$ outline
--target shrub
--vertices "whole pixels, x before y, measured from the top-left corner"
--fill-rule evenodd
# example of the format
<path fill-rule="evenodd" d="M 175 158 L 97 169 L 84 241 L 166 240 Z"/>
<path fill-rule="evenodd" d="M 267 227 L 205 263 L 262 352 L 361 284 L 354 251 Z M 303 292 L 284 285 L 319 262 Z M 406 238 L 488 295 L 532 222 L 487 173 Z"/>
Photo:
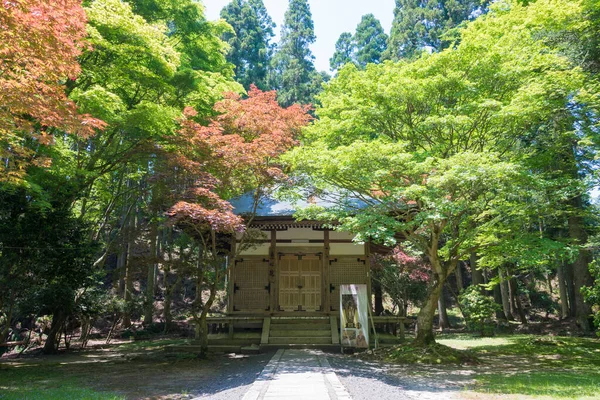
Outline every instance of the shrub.
<path fill-rule="evenodd" d="M 499 305 L 496 304 L 493 297 L 483 294 L 481 288 L 477 286 L 470 286 L 463 291 L 459 296 L 459 302 L 466 321 L 468 330 L 479 331 L 482 336 L 493 336 L 494 328 L 492 321 L 495 312 L 499 309 Z"/>

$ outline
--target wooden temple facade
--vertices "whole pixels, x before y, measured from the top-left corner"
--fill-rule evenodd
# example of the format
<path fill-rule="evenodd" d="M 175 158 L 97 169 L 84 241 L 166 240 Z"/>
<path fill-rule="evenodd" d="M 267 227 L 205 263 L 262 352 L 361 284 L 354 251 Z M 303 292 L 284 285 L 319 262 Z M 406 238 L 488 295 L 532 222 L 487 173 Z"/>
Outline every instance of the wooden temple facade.
<path fill-rule="evenodd" d="M 367 284 L 368 299 L 371 299 L 371 288 L 369 244 L 353 242 L 353 235 L 328 229 L 320 221 L 299 221 L 293 218 L 294 212 L 292 205 L 268 199 L 260 205 L 250 227 L 262 231 L 264 238 L 251 247 L 244 247 L 243 251 L 233 252 L 239 256 L 229 262 L 227 315 L 207 318 L 210 325 L 221 327 L 227 324 L 229 332 L 228 338 L 216 338 L 208 341 L 215 348 L 220 346 L 230 351 L 235 351 L 231 346 L 247 345 L 272 346 L 340 346 L 340 284 Z M 251 208 L 251 198 L 242 198 L 231 202 L 237 215 L 245 215 Z M 401 337 L 403 333 L 403 318 L 370 316 L 371 326 L 381 323 L 399 323 Z M 258 336 L 249 339 L 248 330 L 257 329 Z M 240 248 L 237 237 L 231 245 Z"/>
<path fill-rule="evenodd" d="M 269 239 L 253 248 L 242 252 L 230 267 L 228 313 L 232 315 L 255 314 L 274 315 L 339 315 L 339 284 L 367 284 L 370 289 L 370 273 L 368 245 L 354 243 L 350 234 L 325 229 L 319 222 L 277 218 L 257 218 L 253 223 L 253 227 L 262 230 Z"/>
<path fill-rule="evenodd" d="M 292 316 L 339 315 L 339 284 L 367 284 L 370 292 L 370 272 L 368 244 L 353 242 L 353 235 L 324 228 L 322 223 L 315 221 L 298 221 L 293 218 L 293 211 L 277 202 L 272 201 L 259 208 L 258 214 L 253 220 L 251 227 L 262 231 L 267 238 L 253 248 L 241 252 L 237 259 L 231 261 L 228 291 L 228 314 L 233 315 L 287 315 Z"/>

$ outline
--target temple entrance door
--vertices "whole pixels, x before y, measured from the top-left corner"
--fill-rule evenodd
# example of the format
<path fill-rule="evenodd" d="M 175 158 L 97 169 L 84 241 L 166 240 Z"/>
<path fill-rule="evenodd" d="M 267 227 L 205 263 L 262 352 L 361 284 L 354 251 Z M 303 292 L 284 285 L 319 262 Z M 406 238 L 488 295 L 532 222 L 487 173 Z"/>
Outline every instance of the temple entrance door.
<path fill-rule="evenodd" d="M 279 308 L 284 311 L 316 311 L 321 309 L 321 278 L 322 274 L 321 261 L 320 257 L 316 255 L 281 255 L 279 261 Z"/>
<path fill-rule="evenodd" d="M 298 256 L 290 255 L 282 255 L 279 260 L 279 306 L 282 311 L 294 311 L 299 309 L 300 303 L 300 272 L 298 260 Z"/>
<path fill-rule="evenodd" d="M 319 256 L 304 256 L 299 260 L 300 268 L 300 274 L 302 285 L 301 292 L 302 310 L 311 311 L 316 311 L 321 309 L 321 264 L 321 260 Z"/>

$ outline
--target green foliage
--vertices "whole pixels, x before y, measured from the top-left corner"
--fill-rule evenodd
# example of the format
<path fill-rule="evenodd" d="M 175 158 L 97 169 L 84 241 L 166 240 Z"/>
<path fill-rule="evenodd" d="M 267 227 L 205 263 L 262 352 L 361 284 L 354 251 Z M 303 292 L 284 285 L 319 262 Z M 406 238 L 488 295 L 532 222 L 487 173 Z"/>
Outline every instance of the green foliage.
<path fill-rule="evenodd" d="M 426 1 L 410 0 L 396 0 L 396 6 L 394 10 L 394 18 L 388 44 L 388 48 L 385 57 L 395 61 L 405 58 L 413 58 L 422 52 L 433 51 L 438 51 L 448 47 L 451 43 L 444 40 L 444 34 L 457 27 L 464 21 L 472 20 L 484 12 L 490 1 L 486 0 L 430 0 Z"/>
<path fill-rule="evenodd" d="M 483 337 L 486 333 L 486 325 L 489 326 L 496 311 L 500 310 L 500 306 L 496 304 L 493 297 L 485 295 L 479 287 L 475 286 L 469 286 L 468 288 L 464 289 L 458 297 L 458 299 L 468 327 L 473 330 L 478 329 Z"/>
<path fill-rule="evenodd" d="M 273 59 L 273 80 L 274 86 L 278 91 L 278 100 L 281 105 L 286 107 L 296 103 L 307 104 L 314 102 L 314 97 L 321 90 L 322 76 L 317 73 L 314 66 L 314 57 L 309 46 L 314 43 L 316 39 L 310 6 L 306 0 L 290 0 L 281 33 L 281 39 L 276 53 Z"/>
<path fill-rule="evenodd" d="M 96 287 L 98 277 L 95 271 L 88 268 L 97 246 L 87 238 L 87 225 L 72 217 L 69 208 L 52 200 L 47 207 L 44 199 L 25 188 L 3 184 L 0 188 L 0 252 L 0 286 L 6 289 L 0 291 L 1 301 L 4 313 L 11 308 L 18 308 L 19 315 L 28 316 L 50 314 L 58 312 L 73 313 L 77 305 L 78 292 Z"/>
<path fill-rule="evenodd" d="M 368 14 L 363 16 L 356 29 L 353 39 L 356 45 L 356 60 L 358 65 L 363 68 L 370 63 L 378 63 L 382 60 L 382 55 L 386 49 L 388 37 L 384 31 L 379 20 L 372 14 Z"/>
<path fill-rule="evenodd" d="M 330 61 L 330 67 L 332 71 L 338 70 L 346 64 L 354 61 L 355 57 L 356 47 L 355 43 L 354 43 L 352 34 L 348 32 L 345 32 L 340 35 L 335 45 L 335 51 Z"/>
<path fill-rule="evenodd" d="M 383 29 L 379 20 L 372 14 L 366 14 L 362 18 L 356 29 L 354 35 L 347 32 L 342 33 L 336 43 L 336 48 L 335 52 L 330 60 L 330 66 L 332 71 L 338 70 L 348 63 L 353 63 L 363 69 L 370 63 L 380 63 L 382 59 L 382 55 L 386 49 L 388 38 Z"/>
<path fill-rule="evenodd" d="M 586 300 L 589 304 L 593 305 L 594 317 L 594 322 L 596 327 L 600 329 L 600 263 L 595 259 L 589 266 L 590 272 L 594 280 L 594 285 L 589 287 L 582 288 L 582 292 Z M 600 335 L 600 330 L 596 332 L 599 337 Z"/>
<path fill-rule="evenodd" d="M 247 91 L 252 83 L 262 90 L 270 89 L 268 80 L 269 68 L 273 50 L 273 46 L 270 42 L 274 35 L 273 30 L 275 26 L 267 12 L 262 0 L 233 0 L 221 10 L 221 17 L 231 25 L 234 32 L 225 32 L 223 38 L 230 46 L 226 59 L 235 66 L 236 80 L 244 86 Z"/>

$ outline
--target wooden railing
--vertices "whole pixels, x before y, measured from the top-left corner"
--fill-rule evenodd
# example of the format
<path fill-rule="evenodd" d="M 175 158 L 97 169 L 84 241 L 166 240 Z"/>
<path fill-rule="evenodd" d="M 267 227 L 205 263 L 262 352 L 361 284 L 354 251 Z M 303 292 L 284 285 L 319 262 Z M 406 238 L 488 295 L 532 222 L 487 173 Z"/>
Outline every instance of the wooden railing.
<path fill-rule="evenodd" d="M 406 318 L 399 316 L 371 316 L 374 325 L 387 324 L 392 326 L 393 334 L 398 336 L 403 340 L 405 336 L 405 322 Z"/>

